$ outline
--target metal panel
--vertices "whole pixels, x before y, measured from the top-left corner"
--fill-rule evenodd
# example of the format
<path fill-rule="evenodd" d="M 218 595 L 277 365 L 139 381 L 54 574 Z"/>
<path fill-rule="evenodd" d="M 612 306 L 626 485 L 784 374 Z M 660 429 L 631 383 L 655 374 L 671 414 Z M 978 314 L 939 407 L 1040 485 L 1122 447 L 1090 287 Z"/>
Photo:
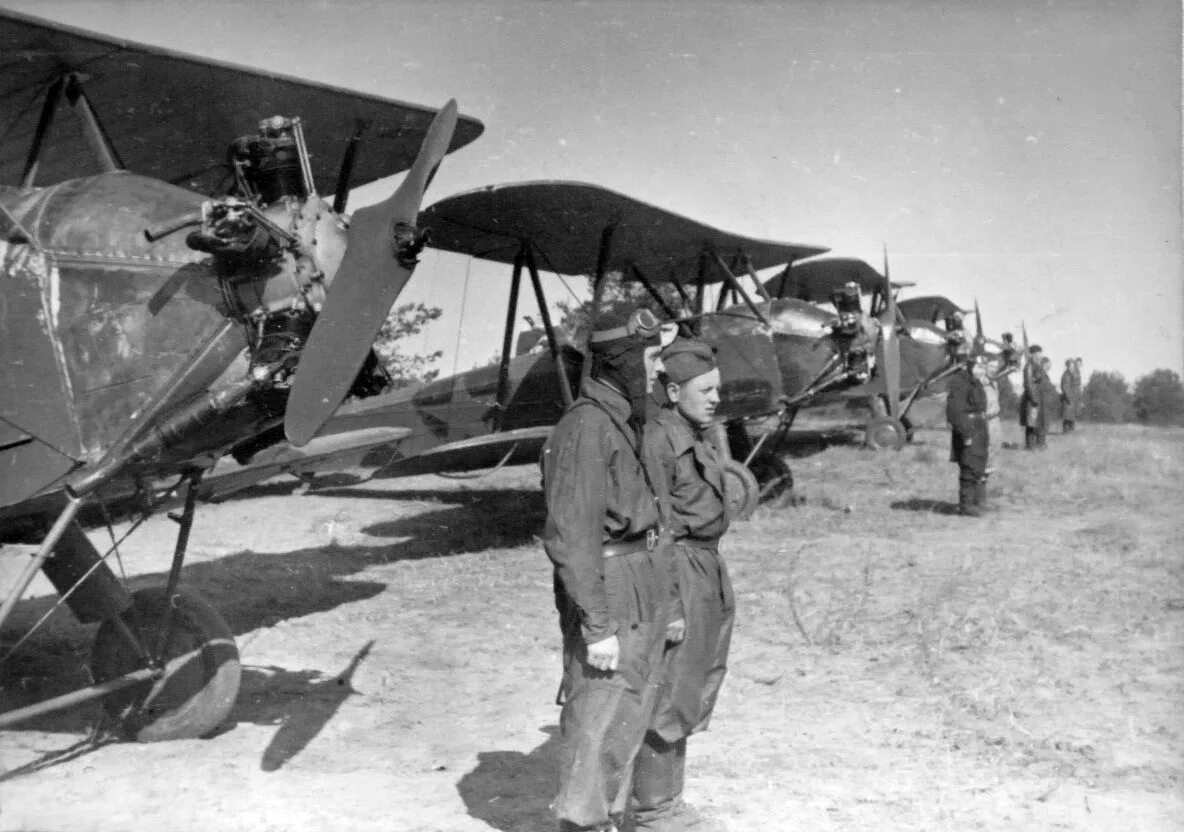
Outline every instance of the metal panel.
<path fill-rule="evenodd" d="M 430 108 L 196 57 L 93 33 L 4 10 L 0 14 L 0 123 L 5 131 L 0 153 L 0 183 L 18 184 L 36 129 L 43 95 L 54 80 L 69 72 L 79 72 L 84 88 L 126 169 L 211 194 L 227 182 L 226 149 L 235 137 L 254 132 L 260 120 L 277 114 L 302 117 L 319 192 L 332 194 L 343 153 L 360 120 L 368 122 L 351 180 L 354 187 L 409 169 L 436 110 Z M 54 182 L 99 170 L 77 122 L 68 113 L 60 113 L 50 131 L 37 183 Z M 477 138 L 485 128 L 478 120 L 462 116 L 449 148 L 454 151 Z"/>

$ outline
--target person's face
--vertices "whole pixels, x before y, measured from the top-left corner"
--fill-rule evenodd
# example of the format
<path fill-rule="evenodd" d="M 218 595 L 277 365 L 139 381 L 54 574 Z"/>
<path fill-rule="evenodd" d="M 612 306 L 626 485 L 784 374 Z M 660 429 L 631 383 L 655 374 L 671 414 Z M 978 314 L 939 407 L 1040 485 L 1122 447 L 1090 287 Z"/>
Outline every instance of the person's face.
<path fill-rule="evenodd" d="M 646 393 L 652 393 L 659 373 L 664 371 L 664 365 L 659 353 L 664 347 L 660 344 L 645 347 L 644 356 L 646 375 Z"/>
<path fill-rule="evenodd" d="M 720 373 L 717 367 L 682 384 L 673 383 L 667 384 L 667 393 L 671 401 L 675 403 L 680 413 L 690 422 L 701 428 L 711 423 L 720 400 Z"/>
<path fill-rule="evenodd" d="M 973 376 L 981 382 L 987 381 L 988 373 L 988 368 L 986 364 L 980 361 L 973 364 L 971 370 Z"/>

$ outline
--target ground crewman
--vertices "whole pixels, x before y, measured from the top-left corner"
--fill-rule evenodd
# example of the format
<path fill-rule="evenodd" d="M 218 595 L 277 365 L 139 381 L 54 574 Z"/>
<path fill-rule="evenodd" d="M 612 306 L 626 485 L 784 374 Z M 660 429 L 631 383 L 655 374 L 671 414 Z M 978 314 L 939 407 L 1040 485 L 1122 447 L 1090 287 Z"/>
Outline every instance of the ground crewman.
<path fill-rule="evenodd" d="M 980 381 L 974 374 L 975 356 L 967 352 L 958 355 L 959 369 L 949 378 L 946 406 L 946 416 L 951 428 L 951 446 L 950 461 L 957 463 L 959 468 L 959 497 L 958 510 L 960 514 L 977 517 L 982 514 L 985 497 L 985 480 L 988 463 L 988 431 L 986 418 L 987 396 Z"/>
<path fill-rule="evenodd" d="M 685 633 L 683 640 L 668 647 L 665 658 L 666 676 L 652 724 L 635 764 L 633 794 L 635 830 L 670 832 L 691 828 L 707 830 L 697 812 L 682 802 L 687 736 L 706 728 L 726 671 L 734 614 L 733 589 L 717 543 L 728 527 L 722 454 L 700 434 L 711 421 L 720 400 L 720 375 L 712 349 L 702 342 L 679 337 L 663 350 L 659 379 L 669 400 L 647 427 L 647 446 L 660 459 L 665 491 L 669 494 L 667 518 L 674 538 L 674 563 Z"/>

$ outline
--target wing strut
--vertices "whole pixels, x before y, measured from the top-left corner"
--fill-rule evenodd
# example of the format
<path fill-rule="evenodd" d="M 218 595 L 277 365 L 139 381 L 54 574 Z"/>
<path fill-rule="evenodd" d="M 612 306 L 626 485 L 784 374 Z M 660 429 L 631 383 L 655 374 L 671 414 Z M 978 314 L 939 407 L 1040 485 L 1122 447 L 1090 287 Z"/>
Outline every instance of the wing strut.
<path fill-rule="evenodd" d="M 768 327 L 769 322 L 765 316 L 740 284 L 738 280 L 715 250 L 711 247 L 710 252 L 719 266 L 732 291 L 741 298 L 753 313 L 755 317 Z"/>
<path fill-rule="evenodd" d="M 21 180 L 21 188 L 28 189 L 33 187 L 40 162 L 40 158 L 45 138 L 52 126 L 65 84 L 65 77 L 61 76 L 56 79 L 47 90 L 33 138 L 27 157 Z"/>
<path fill-rule="evenodd" d="M 79 117 L 85 138 L 101 168 L 106 174 L 126 169 L 83 89 L 81 82 L 77 74 L 71 72 L 66 82 L 65 92 L 68 100 Z"/>
<path fill-rule="evenodd" d="M 519 292 L 525 255 L 525 246 L 519 249 L 514 262 L 503 338 L 502 353 L 500 357 L 496 403 L 497 413 L 497 429 L 501 430 L 505 409 L 505 402 L 508 391 L 510 353 L 515 320 L 517 313 Z"/>
<path fill-rule="evenodd" d="M 531 244 L 525 242 L 523 246 L 526 265 L 530 274 L 536 299 L 543 322 L 551 353 L 556 365 L 559 378 L 560 391 L 563 399 L 565 409 L 571 406 L 573 399 L 569 381 L 559 345 L 556 339 L 545 297 L 535 262 Z"/>
<path fill-rule="evenodd" d="M 593 287 L 588 331 L 589 336 L 595 328 L 606 283 L 607 266 L 612 250 L 613 238 L 618 227 L 618 223 L 612 223 L 602 228 L 599 245 L 596 268 L 593 280 Z M 585 358 L 581 368 L 580 389 L 589 377 L 592 363 L 589 349 L 585 349 Z"/>

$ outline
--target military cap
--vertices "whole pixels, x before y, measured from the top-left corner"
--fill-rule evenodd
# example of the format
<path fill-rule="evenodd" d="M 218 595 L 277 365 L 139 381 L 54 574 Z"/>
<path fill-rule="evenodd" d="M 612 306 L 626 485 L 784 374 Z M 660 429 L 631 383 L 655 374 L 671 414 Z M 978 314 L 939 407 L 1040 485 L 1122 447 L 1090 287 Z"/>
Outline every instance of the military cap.
<path fill-rule="evenodd" d="M 700 341 L 688 338 L 680 337 L 675 339 L 662 351 L 661 356 L 664 367 L 664 379 L 666 383 L 683 384 L 692 379 L 717 368 L 714 348 Z"/>
<path fill-rule="evenodd" d="M 656 346 L 662 322 L 648 309 L 642 307 L 629 310 L 615 310 L 599 316 L 596 321 L 596 329 L 589 335 L 589 348 L 595 352 L 607 351 L 632 342 L 642 344 L 652 340 Z"/>
<path fill-rule="evenodd" d="M 1037 344 L 1032 344 L 1029 348 L 1029 353 L 1033 353 L 1042 352 L 1042 347 Z"/>

